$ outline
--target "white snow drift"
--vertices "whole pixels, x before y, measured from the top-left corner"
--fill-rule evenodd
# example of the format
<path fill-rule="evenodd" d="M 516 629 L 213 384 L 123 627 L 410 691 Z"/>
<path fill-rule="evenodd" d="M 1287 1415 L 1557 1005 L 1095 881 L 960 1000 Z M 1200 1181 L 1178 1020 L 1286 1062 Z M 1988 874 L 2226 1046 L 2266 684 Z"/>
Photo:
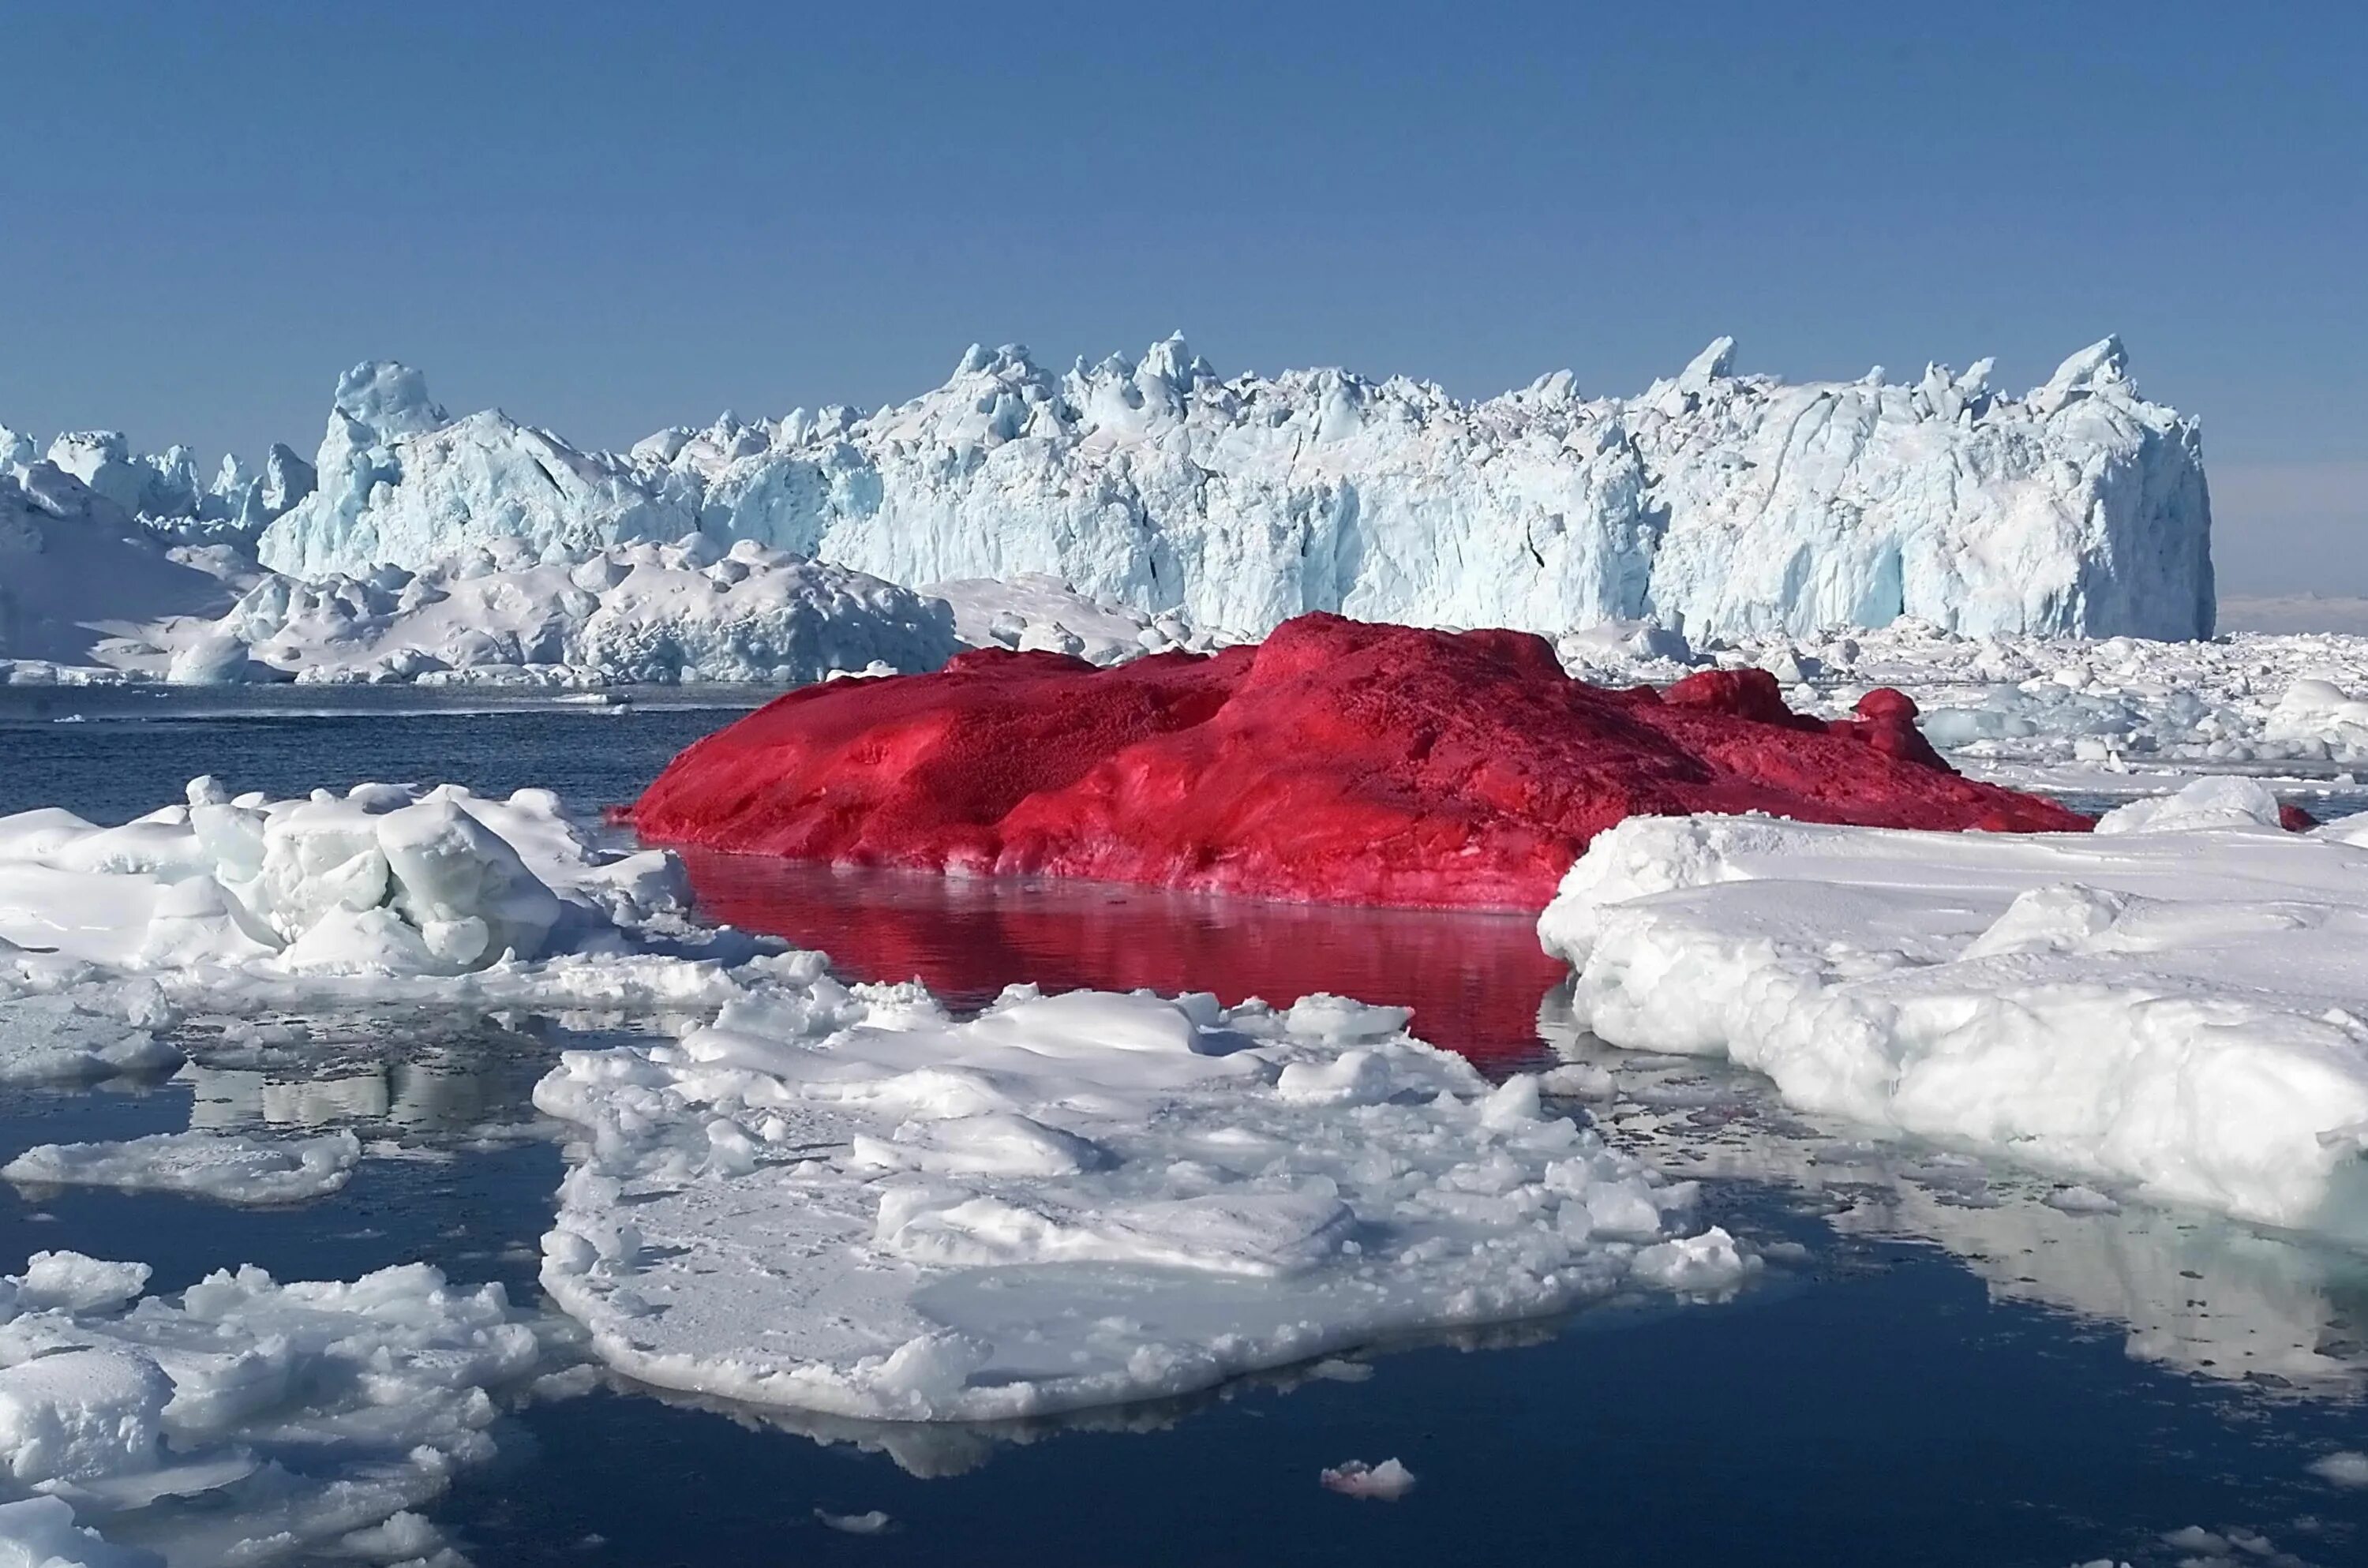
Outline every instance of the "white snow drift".
<path fill-rule="evenodd" d="M 2275 801 L 2257 783 L 2222 778 L 2108 816 L 2094 835 L 1941 835 L 1817 826 L 1759 818 L 1631 819 L 1593 842 L 1539 922 L 1544 946 L 1575 964 L 1577 1021 L 1614 1046 L 1728 1057 L 1768 1074 L 1789 1102 L 1923 1135 L 2005 1150 L 2041 1165 L 2260 1221 L 2368 1239 L 2368 823 L 2356 818 L 2305 835 L 2279 831 Z"/>
<path fill-rule="evenodd" d="M 421 1263 L 382 1270 L 349 1283 L 279 1283 L 254 1267 L 212 1274 L 176 1298 L 144 1296 L 148 1267 L 44 1251 L 0 1284 L 0 1562 L 189 1568 L 336 1557 L 358 1532 L 382 1528 L 419 1542 L 419 1557 L 441 1544 L 411 1508 L 443 1493 L 457 1468 L 489 1457 L 495 1395 L 518 1387 L 542 1363 L 548 1326 L 512 1310 L 499 1285 L 461 1291 Z"/>
<path fill-rule="evenodd" d="M 674 1044 L 570 1053 L 536 1089 L 537 1107 L 585 1127 L 544 1251 L 545 1289 L 590 1329 L 596 1354 L 631 1376 L 666 1388 L 845 1416 L 935 1422 L 1038 1415 L 1183 1392 L 1396 1335 L 1549 1313 L 1634 1282 L 1680 1290 L 1723 1290 L 1751 1265 L 1721 1230 L 1677 1240 L 1673 1220 L 1693 1199 L 1540 1106 L 1533 1078 L 1492 1089 L 1465 1061 L 1406 1037 L 1404 1012 L 1315 996 L 1280 1013 L 1257 1003 L 1225 1012 L 1211 998 L 1012 992 L 973 1022 L 955 1023 L 917 986 L 841 988 L 813 961 L 803 977 L 727 1004 L 717 1021 Z"/>
<path fill-rule="evenodd" d="M 2086 348 L 2021 399 L 1991 390 L 1987 361 L 1960 376 L 1936 365 L 1911 382 L 1787 383 L 1733 374 L 1728 339 L 1637 398 L 1583 398 L 1566 372 L 1486 402 L 1463 403 L 1430 384 L 1319 370 L 1223 379 L 1176 338 L 1056 375 L 1016 347 L 969 350 L 943 388 L 864 417 L 844 408 L 660 433 L 623 455 L 586 452 L 495 411 L 450 419 L 407 367 L 366 363 L 341 378 L 318 462 L 320 487 L 263 533 L 263 562 L 300 576 L 414 567 L 508 539 L 553 559 L 698 530 L 854 567 L 907 585 L 1049 573 L 1087 596 L 1255 634 L 1304 609 L 1427 624 L 1507 625 L 1549 631 L 1620 618 L 1653 618 L 1693 636 L 1887 622 L 1905 613 L 1967 631 L 2204 636 L 2214 619 L 2208 509 L 2196 425 L 2136 395 L 2118 341 Z"/>

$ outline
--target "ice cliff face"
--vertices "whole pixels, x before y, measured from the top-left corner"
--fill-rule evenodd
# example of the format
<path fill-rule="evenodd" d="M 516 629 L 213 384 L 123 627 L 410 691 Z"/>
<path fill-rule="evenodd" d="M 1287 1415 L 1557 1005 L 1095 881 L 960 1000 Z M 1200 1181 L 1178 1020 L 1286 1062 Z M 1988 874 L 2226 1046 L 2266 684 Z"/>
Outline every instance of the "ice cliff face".
<path fill-rule="evenodd" d="M 623 455 L 586 452 L 495 411 L 451 420 L 408 368 L 368 363 L 343 377 L 319 460 L 320 489 L 265 530 L 265 563 L 304 576 L 425 562 L 510 538 L 552 557 L 698 531 L 831 561 L 909 585 L 1048 573 L 1092 597 L 1256 632 L 1308 608 L 1417 623 L 1557 629 L 1611 619 L 1653 619 L 1697 638 L 1888 622 L 1905 613 L 1958 631 L 2208 636 L 2214 621 L 2208 505 L 2196 423 L 2139 397 L 2115 339 L 2083 351 L 2021 399 L 1991 391 L 1987 361 L 1960 375 L 1931 366 L 1916 381 L 1792 384 L 1732 372 L 1729 339 L 1636 398 L 1583 398 L 1566 372 L 1486 402 L 1460 403 L 1432 384 L 1315 370 L 1224 379 L 1173 337 L 1144 355 L 1053 373 L 1016 348 L 970 350 L 943 388 L 864 417 L 844 408 L 660 433 Z"/>

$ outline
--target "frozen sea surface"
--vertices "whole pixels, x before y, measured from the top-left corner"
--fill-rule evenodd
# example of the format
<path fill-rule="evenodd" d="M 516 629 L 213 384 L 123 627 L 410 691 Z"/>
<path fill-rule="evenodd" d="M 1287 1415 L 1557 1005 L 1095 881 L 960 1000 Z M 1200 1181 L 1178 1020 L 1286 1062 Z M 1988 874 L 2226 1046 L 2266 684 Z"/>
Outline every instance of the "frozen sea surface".
<path fill-rule="evenodd" d="M 2043 1178 L 1784 1111 L 1754 1075 L 1718 1064 L 1615 1052 L 1567 1028 L 1527 922 L 1245 906 L 1103 889 L 968 886 L 718 859 L 692 869 L 716 914 L 825 949 L 849 975 L 923 978 L 957 1004 L 983 1001 L 1006 983 L 1208 988 L 1227 998 L 1325 989 L 1416 1006 L 1415 1030 L 1500 1070 L 1566 1058 L 1587 1110 L 1620 1146 L 1706 1185 L 1705 1215 L 1764 1248 L 1770 1266 L 1732 1301 L 1598 1310 L 1558 1324 L 1331 1361 L 1176 1403 L 1017 1426 L 913 1427 L 762 1415 L 585 1377 L 495 1421 L 497 1455 L 419 1511 L 477 1564 L 755 1562 L 1493 1562 L 2164 1564 L 2214 1554 L 2185 1529 L 2218 1535 L 2240 1560 L 2338 1565 L 2368 1558 L 2368 1490 L 2340 1488 L 2310 1466 L 2368 1443 L 2368 1260 L 2172 1210 L 2094 1210 Z M 191 1129 L 273 1138 L 353 1131 L 368 1151 L 343 1188 L 298 1206 L 244 1209 L 176 1194 L 0 1187 L 0 1272 L 47 1248 L 148 1262 L 159 1293 L 245 1261 L 286 1278 L 342 1278 L 421 1258 L 529 1304 L 563 1158 L 527 1096 L 561 1049 L 609 1043 L 633 1020 L 390 1008 L 290 1017 L 256 1035 L 180 1030 L 192 1066 L 164 1079 L 0 1092 L 0 1160 L 38 1143 L 112 1141 Z M 208 769 L 276 793 L 371 778 L 459 778 L 487 790 L 548 784 L 582 805 L 621 800 L 722 712 L 638 702 L 624 710 L 419 693 L 0 693 L 0 812 L 55 802 L 104 821 L 149 808 Z M 1316 1478 L 1346 1459 L 1395 1456 L 1422 1484 L 1391 1507 L 1338 1496 Z M 878 1511 L 888 1522 L 862 1534 L 825 1525 Z"/>

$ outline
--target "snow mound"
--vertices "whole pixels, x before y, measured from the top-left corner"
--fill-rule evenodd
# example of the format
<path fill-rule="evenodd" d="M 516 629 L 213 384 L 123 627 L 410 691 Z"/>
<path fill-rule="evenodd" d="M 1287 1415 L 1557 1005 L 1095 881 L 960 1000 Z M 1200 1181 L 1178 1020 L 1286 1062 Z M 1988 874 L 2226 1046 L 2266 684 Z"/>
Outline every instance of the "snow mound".
<path fill-rule="evenodd" d="M 571 560 L 540 562 L 522 555 L 515 540 L 427 564 L 416 573 L 393 567 L 313 582 L 275 574 L 263 576 L 214 621 L 180 630 L 166 678 L 192 684 L 260 678 L 330 682 L 530 681 L 561 686 L 733 680 L 799 685 L 882 664 L 897 672 L 936 669 L 961 648 L 948 606 L 861 574 L 797 559 L 747 541 L 727 550 L 696 533 L 677 543 L 629 545 Z"/>
<path fill-rule="evenodd" d="M 682 894 L 678 868 L 662 852 L 614 856 L 596 850 L 548 791 L 527 790 L 497 801 L 450 785 L 430 789 L 370 784 L 296 801 L 235 796 L 211 778 L 192 781 L 187 802 L 106 829 L 54 807 L 0 818 L 0 939 L 119 972 L 154 974 L 199 992 L 222 975 L 448 976 L 500 970 L 569 952 L 624 950 L 623 929 L 679 911 Z"/>
<path fill-rule="evenodd" d="M 1788 1103 L 1939 1139 L 1999 1150 L 2071 1176 L 2274 1224 L 2368 1240 L 2368 971 L 2357 960 L 2368 929 L 2368 849 L 2360 818 L 2307 835 L 2279 832 L 2226 780 L 2208 780 L 2166 806 L 2124 816 L 2112 836 L 1927 835 L 1742 818 L 1634 819 L 1598 837 L 1539 921 L 1543 944 L 1576 967 L 1576 1021 L 1611 1045 L 1654 1051 L 1724 1055 L 1769 1075 Z"/>
<path fill-rule="evenodd" d="M 489 1458 L 495 1395 L 517 1387 L 545 1359 L 543 1335 L 492 1285 L 461 1291 L 426 1264 L 389 1268 L 349 1283 L 279 1283 L 256 1267 L 214 1273 L 175 1299 L 143 1296 L 147 1267 L 42 1252 L 17 1276 L 0 1280 L 0 1561 L 12 1546 L 32 1562 L 155 1563 L 160 1551 L 176 1566 L 308 1559 L 441 1494 L 459 1467 Z"/>
<path fill-rule="evenodd" d="M 1208 658 L 1164 655 L 1108 671 L 1048 653 L 968 653 L 938 676 L 793 693 L 688 749 L 643 796 L 632 816 L 645 840 L 806 858 L 984 873 L 1047 873 L 1271 897 L 1415 905 L 1538 908 L 1588 836 L 1634 813 L 1764 808 L 1806 818 L 1934 827 L 2073 828 L 2086 821 L 2046 802 L 1961 779 L 1932 756 L 1896 693 L 1870 695 L 1857 718 L 1829 724 L 1789 713 L 1767 676 L 1705 671 L 1663 693 L 1602 690 L 1568 679 L 1542 639 L 1509 631 L 1448 634 L 1317 616 L 1292 620 L 1260 644 Z"/>
<path fill-rule="evenodd" d="M 200 1131 L 156 1134 L 119 1142 L 36 1145 L 0 1168 L 0 1177 L 22 1185 L 95 1186 L 128 1190 L 176 1192 L 241 1204 L 277 1204 L 305 1200 L 342 1189 L 361 1154 L 360 1142 L 350 1130 L 302 1141 L 271 1140 Z"/>
<path fill-rule="evenodd" d="M 1552 1313 L 1617 1289 L 1693 1198 L 1605 1146 L 1594 1133 L 1542 1110 L 1534 1079 L 1491 1087 L 1467 1062 L 1405 1036 L 1402 1015 L 1319 996 L 1281 1014 L 1258 1003 L 1224 1011 L 1212 997 L 1012 991 L 973 1021 L 955 1022 L 918 986 L 842 988 L 814 963 L 804 981 L 739 999 L 678 1043 L 568 1053 L 535 1090 L 539 1108 L 584 1127 L 544 1249 L 543 1285 L 619 1371 L 662 1387 L 846 1417 L 965 1421 L 1041 1415 L 1187 1392 L 1398 1335 Z M 1357 1085 L 1349 1095 L 1290 1093 L 1293 1075 Z"/>
<path fill-rule="evenodd" d="M 586 452 L 493 411 L 451 420 L 410 369 L 367 363 L 342 378 L 319 459 L 320 489 L 270 525 L 259 544 L 266 563 L 305 577 L 426 563 L 509 538 L 537 554 L 569 555 L 698 530 L 848 565 L 906 585 L 1049 574 L 1088 597 L 1257 634 L 1308 610 L 1436 625 L 1502 625 L 1549 632 L 1605 620 L 1654 619 L 1693 638 L 1921 618 L 1964 631 L 2208 636 L 2214 618 L 2208 509 L 2196 424 L 2138 396 L 2114 339 L 2072 356 L 2046 384 L 2018 400 L 1988 387 L 1987 360 L 1960 376 L 1932 365 L 1916 381 L 1792 384 L 1733 372 L 1730 339 L 1636 398 L 1584 398 L 1566 371 L 1483 403 L 1458 402 L 1433 384 L 1323 369 L 1224 379 L 1174 337 L 1143 355 L 1053 373 L 1016 347 L 970 349 L 943 388 L 863 417 L 846 408 L 659 433 L 623 455 Z"/>

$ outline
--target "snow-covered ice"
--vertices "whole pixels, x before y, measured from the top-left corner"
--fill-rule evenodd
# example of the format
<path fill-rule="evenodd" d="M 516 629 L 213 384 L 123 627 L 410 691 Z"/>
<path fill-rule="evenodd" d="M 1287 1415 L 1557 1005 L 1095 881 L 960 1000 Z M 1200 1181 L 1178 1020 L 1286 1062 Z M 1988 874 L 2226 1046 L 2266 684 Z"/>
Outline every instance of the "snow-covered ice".
<path fill-rule="evenodd" d="M 584 1128 L 544 1250 L 543 1284 L 617 1370 L 657 1386 L 841 1416 L 925 1421 L 1001 1419 L 1179 1393 L 1399 1335 L 1547 1314 L 1638 1282 L 1706 1290 L 1652 1273 L 1644 1259 L 1672 1241 L 1691 1198 L 1541 1105 L 1533 1078 L 1492 1088 L 1467 1062 L 1406 1037 L 1404 1012 L 1315 997 L 1281 1013 L 1257 1003 L 1224 1011 L 1210 997 L 1013 991 L 974 1021 L 956 1022 L 917 986 L 842 988 L 814 961 L 803 976 L 742 997 L 676 1044 L 570 1052 L 535 1091 L 538 1108 Z M 1715 1230 L 1690 1256 L 1748 1265 Z"/>
<path fill-rule="evenodd" d="M 487 1459 L 496 1397 L 519 1387 L 544 1361 L 553 1324 L 515 1311 L 498 1286 L 458 1290 L 428 1265 L 393 1267 L 348 1283 L 279 1283 L 253 1267 L 213 1273 L 176 1298 L 144 1295 L 148 1267 L 52 1252 L 36 1254 L 19 1275 L 0 1280 L 0 1549 L 39 1547 L 29 1562 L 166 1563 L 175 1568 L 314 1559 L 363 1531 L 383 1531 L 385 1540 L 433 1541 L 409 1509 L 441 1494 L 459 1467 Z M 112 1551 L 77 1532 L 95 1528 Z"/>
<path fill-rule="evenodd" d="M 847 408 L 660 432 L 624 455 L 587 452 L 494 410 L 453 420 L 408 367 L 369 362 L 341 378 L 318 460 L 319 488 L 264 531 L 264 562 L 308 577 L 423 564 L 507 539 L 560 557 L 700 530 L 725 541 L 749 540 L 911 585 L 1048 573 L 1086 596 L 1255 634 L 1310 608 L 1425 624 L 1503 625 L 1550 632 L 1613 619 L 1655 618 L 1692 636 L 1887 622 L 1904 613 L 1967 631 L 2209 634 L 2214 616 L 2207 503 L 2196 424 L 2137 396 L 2118 341 L 2092 345 L 2020 399 L 1990 388 L 1987 360 L 1960 375 L 1933 365 L 1914 380 L 1793 384 L 1734 373 L 1729 339 L 1637 397 L 1586 398 L 1566 371 L 1486 402 L 1460 403 L 1433 384 L 1323 369 L 1224 379 L 1177 338 L 1057 374 L 1016 347 L 970 349 L 943 388 L 864 417 Z"/>
<path fill-rule="evenodd" d="M 1789 1103 L 1969 1146 L 1994 1148 L 2059 1172 L 2277 1225 L 2368 1238 L 2368 968 L 2357 960 L 2368 930 L 2368 818 L 2298 835 L 2279 830 L 2275 800 L 2250 780 L 2221 778 L 2107 816 L 2096 835 L 1938 835 L 1819 826 L 1751 817 L 1633 819 L 1593 841 L 1539 923 L 1542 941 L 1574 965 L 1576 1019 L 1613 1046 L 1725 1057 L 1767 1074 Z"/>
<path fill-rule="evenodd" d="M 316 1139 L 272 1140 L 201 1131 L 159 1133 L 123 1141 L 36 1145 L 0 1167 L 0 1177 L 21 1185 L 97 1186 L 133 1191 L 167 1191 L 245 1204 L 297 1202 L 342 1189 L 363 1152 L 355 1133 L 343 1130 Z"/>

